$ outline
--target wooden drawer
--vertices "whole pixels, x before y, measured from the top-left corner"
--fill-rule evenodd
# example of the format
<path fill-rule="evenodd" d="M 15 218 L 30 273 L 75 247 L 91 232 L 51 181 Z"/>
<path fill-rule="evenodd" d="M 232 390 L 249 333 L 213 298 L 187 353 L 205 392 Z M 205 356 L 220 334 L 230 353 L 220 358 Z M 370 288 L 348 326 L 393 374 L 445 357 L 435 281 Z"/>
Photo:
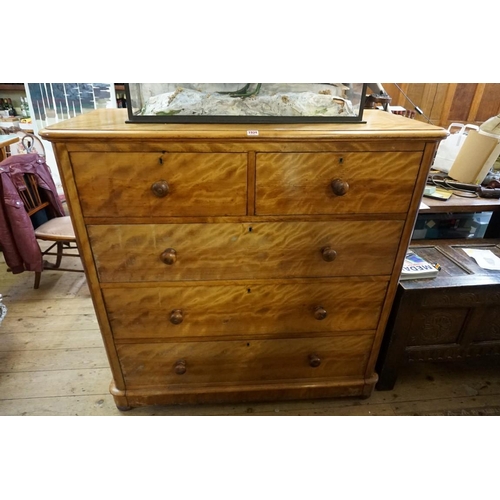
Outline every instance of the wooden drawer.
<path fill-rule="evenodd" d="M 71 153 L 71 160 L 83 213 L 86 217 L 103 217 L 116 216 L 125 217 L 246 215 L 247 179 L 247 154 L 241 153 L 87 153 Z M 152 186 L 163 187 L 162 181 L 167 183 L 169 193 L 162 197 L 153 193 Z"/>
<path fill-rule="evenodd" d="M 249 224 L 245 223 L 133 225 L 91 225 L 87 227 L 94 259 L 101 282 L 127 282 L 148 281 L 246 279 L 343 276 L 358 275 L 391 275 L 404 221 L 387 221 L 283 222 Z M 332 261 L 324 260 L 335 257 Z"/>
<path fill-rule="evenodd" d="M 116 346 L 126 384 L 129 389 L 140 387 L 163 386 L 176 384 L 217 383 L 241 383 L 258 381 L 265 382 L 295 379 L 318 379 L 340 377 L 363 377 L 373 340 L 373 334 L 365 335 L 316 338 L 203 342 L 122 344 Z"/>
<path fill-rule="evenodd" d="M 332 281 L 285 284 L 241 283 L 223 286 L 177 286 L 169 287 L 104 289 L 103 293 L 109 319 L 115 339 L 132 338 L 181 338 L 231 335 L 235 336 L 315 332 L 335 332 L 359 330 L 376 330 L 387 286 L 387 282 L 373 281 L 345 282 Z"/>
<path fill-rule="evenodd" d="M 281 214 L 321 214 L 378 213 L 404 213 L 408 210 L 422 156 L 422 152 L 369 152 L 327 153 L 257 153 L 256 184 L 256 215 Z M 340 194 L 335 194 L 331 182 L 337 179 L 341 181 L 336 188 Z M 348 188 L 346 193 L 342 194 L 344 187 L 347 182 Z"/>

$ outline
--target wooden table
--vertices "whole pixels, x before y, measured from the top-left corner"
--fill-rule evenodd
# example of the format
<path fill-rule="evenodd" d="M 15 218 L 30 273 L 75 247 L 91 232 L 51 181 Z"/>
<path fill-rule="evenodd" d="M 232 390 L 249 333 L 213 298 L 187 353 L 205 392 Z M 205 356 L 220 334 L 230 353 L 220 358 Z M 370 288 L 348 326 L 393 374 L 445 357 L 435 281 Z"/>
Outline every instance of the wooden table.
<path fill-rule="evenodd" d="M 7 159 L 7 154 L 6 147 L 19 141 L 19 137 L 16 135 L 0 135 L 0 161 L 3 161 L 6 157 Z"/>
<path fill-rule="evenodd" d="M 484 238 L 500 238 L 500 200 L 492 198 L 475 198 L 452 195 L 450 199 L 446 201 L 436 200 L 431 198 L 423 197 L 422 202 L 430 207 L 427 209 L 421 209 L 419 213 L 422 214 L 447 213 L 458 213 L 487 212 L 492 211 L 493 213 Z"/>

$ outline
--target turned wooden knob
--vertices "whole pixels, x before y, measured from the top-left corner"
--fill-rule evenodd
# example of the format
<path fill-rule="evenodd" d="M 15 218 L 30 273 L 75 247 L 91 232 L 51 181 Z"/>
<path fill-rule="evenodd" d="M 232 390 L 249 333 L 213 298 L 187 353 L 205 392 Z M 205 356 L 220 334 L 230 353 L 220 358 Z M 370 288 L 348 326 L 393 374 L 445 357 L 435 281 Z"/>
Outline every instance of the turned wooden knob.
<path fill-rule="evenodd" d="M 185 373 L 186 371 L 186 361 L 184 360 L 178 360 L 175 365 L 174 370 L 176 374 L 181 375 Z"/>
<path fill-rule="evenodd" d="M 165 180 L 161 180 L 152 184 L 151 189 L 154 195 L 160 198 L 167 196 L 169 192 L 169 188 L 168 184 Z"/>
<path fill-rule="evenodd" d="M 160 258 L 162 262 L 168 265 L 172 265 L 176 262 L 177 258 L 177 254 L 176 250 L 172 248 L 168 248 L 161 254 Z"/>
<path fill-rule="evenodd" d="M 172 311 L 170 315 L 170 321 L 171 323 L 176 325 L 182 323 L 183 319 L 183 314 L 182 310 L 178 309 L 176 309 Z"/>
<path fill-rule="evenodd" d="M 336 179 L 331 182 L 331 187 L 334 194 L 338 196 L 342 196 L 346 194 L 347 193 L 349 189 L 349 185 L 347 182 L 340 179 Z"/>
<path fill-rule="evenodd" d="M 321 306 L 319 306 L 315 309 L 314 314 L 315 319 L 320 320 L 322 320 L 326 318 L 327 316 L 327 311 Z"/>
<path fill-rule="evenodd" d="M 321 364 L 321 360 L 317 355 L 313 354 L 312 354 L 308 356 L 309 361 L 309 365 L 312 367 L 317 367 Z"/>
<path fill-rule="evenodd" d="M 330 262 L 336 259 L 337 253 L 335 250 L 328 246 L 323 248 L 322 247 L 321 253 L 322 251 L 322 257 L 324 261 L 329 262 Z"/>

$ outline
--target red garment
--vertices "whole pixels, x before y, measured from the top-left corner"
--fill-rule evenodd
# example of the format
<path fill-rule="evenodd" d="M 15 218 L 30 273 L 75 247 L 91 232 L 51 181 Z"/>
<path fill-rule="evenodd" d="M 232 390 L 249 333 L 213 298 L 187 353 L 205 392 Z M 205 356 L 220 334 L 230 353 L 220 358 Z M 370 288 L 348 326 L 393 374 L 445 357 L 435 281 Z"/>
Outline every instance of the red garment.
<path fill-rule="evenodd" d="M 44 269 L 40 247 L 34 235 L 34 227 L 22 201 L 19 195 L 18 189 L 25 189 L 23 175 L 29 173 L 34 175 L 41 190 L 43 200 L 49 202 L 46 212 L 49 219 L 65 215 L 57 190 L 44 157 L 37 154 L 20 154 L 11 156 L 0 162 L 0 248 L 3 252 L 7 265 L 15 275 L 26 270 L 40 272 Z"/>

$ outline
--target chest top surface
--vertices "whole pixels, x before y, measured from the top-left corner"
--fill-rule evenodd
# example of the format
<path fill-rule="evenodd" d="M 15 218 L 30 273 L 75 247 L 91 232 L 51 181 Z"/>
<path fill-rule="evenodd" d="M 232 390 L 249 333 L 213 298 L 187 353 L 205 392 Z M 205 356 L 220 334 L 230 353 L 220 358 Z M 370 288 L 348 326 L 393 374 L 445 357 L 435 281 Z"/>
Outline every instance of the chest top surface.
<path fill-rule="evenodd" d="M 40 131 L 40 135 L 45 139 L 54 142 L 103 138 L 130 140 L 139 138 L 183 140 L 187 139 L 255 141 L 292 140 L 310 141 L 327 140 L 354 140 L 359 139 L 374 140 L 383 138 L 412 140 L 417 139 L 440 140 L 447 136 L 448 132 L 439 127 L 377 110 L 366 110 L 365 115 L 366 121 L 362 123 L 299 124 L 157 124 L 127 123 L 127 114 L 125 109 L 102 109 L 91 112 L 51 125 Z"/>

